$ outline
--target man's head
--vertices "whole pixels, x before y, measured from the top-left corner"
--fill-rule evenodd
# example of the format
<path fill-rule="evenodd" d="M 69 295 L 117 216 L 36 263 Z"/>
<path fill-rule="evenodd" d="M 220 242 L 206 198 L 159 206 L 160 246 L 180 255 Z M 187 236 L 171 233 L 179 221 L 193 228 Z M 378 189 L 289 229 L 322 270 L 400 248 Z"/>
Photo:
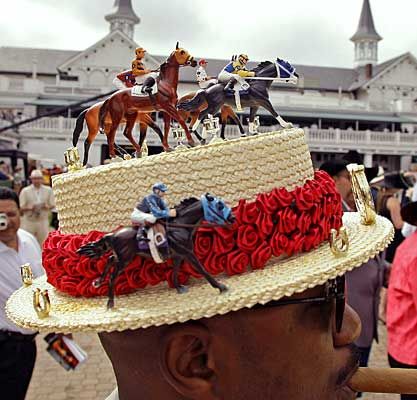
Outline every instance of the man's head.
<path fill-rule="evenodd" d="M 198 66 L 201 66 L 205 68 L 207 65 L 208 64 L 206 60 L 204 59 L 200 59 L 198 64 L 200 65 Z"/>
<path fill-rule="evenodd" d="M 42 185 L 43 181 L 43 175 L 41 171 L 36 169 L 31 172 L 30 177 L 32 184 L 37 188 L 38 188 Z"/>
<path fill-rule="evenodd" d="M 162 197 L 163 197 L 167 191 L 168 190 L 167 186 L 163 183 L 161 182 L 157 182 L 159 183 L 155 183 L 152 188 L 154 194 L 155 193 L 157 196 Z"/>
<path fill-rule="evenodd" d="M 16 239 L 16 234 L 20 226 L 20 222 L 19 199 L 16 193 L 10 189 L 6 188 L 0 187 L 0 241 L 6 244 Z"/>
<path fill-rule="evenodd" d="M 319 169 L 325 171 L 334 179 L 336 187 L 338 191 L 344 200 L 349 204 L 354 204 L 353 192 L 352 191 L 351 180 L 349 171 L 347 169 L 348 162 L 344 160 L 332 160 L 322 164 Z"/>
<path fill-rule="evenodd" d="M 354 399 L 354 394 L 344 385 L 357 366 L 357 357 L 352 343 L 360 333 L 360 321 L 355 312 L 347 306 L 344 313 L 343 323 L 339 333 L 336 328 L 336 304 L 332 301 L 317 303 L 301 303 L 269 307 L 261 306 L 229 313 L 225 315 L 161 327 L 100 334 L 100 339 L 113 364 L 122 398 L 129 400 L 139 397 L 149 399 L 189 399 L 208 400 L 223 399 L 246 400 L 252 399 L 321 400 Z M 284 299 L 293 300 L 325 296 L 326 286 L 322 285 Z"/>

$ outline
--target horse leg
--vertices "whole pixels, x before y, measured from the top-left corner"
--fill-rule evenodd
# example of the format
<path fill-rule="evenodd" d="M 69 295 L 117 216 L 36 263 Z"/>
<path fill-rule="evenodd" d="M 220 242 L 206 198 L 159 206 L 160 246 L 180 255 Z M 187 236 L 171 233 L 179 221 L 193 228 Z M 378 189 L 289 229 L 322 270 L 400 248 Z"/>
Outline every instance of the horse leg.
<path fill-rule="evenodd" d="M 133 137 L 132 132 L 134 126 L 136 121 L 137 115 L 137 113 L 134 114 L 126 116 L 126 125 L 123 134 L 129 141 L 133 146 L 137 155 L 140 154 L 141 149 L 140 147 Z M 146 124 L 145 126 L 145 131 L 146 129 Z"/>
<path fill-rule="evenodd" d="M 179 114 L 176 108 L 170 104 L 167 104 L 165 110 L 170 116 L 172 118 L 176 120 L 184 130 L 190 147 L 195 147 L 196 145 L 190 134 L 190 132 L 186 124 Z"/>
<path fill-rule="evenodd" d="M 288 128 L 292 128 L 293 124 L 289 122 L 286 122 L 274 109 L 272 105 L 269 100 L 270 99 L 260 99 L 259 101 L 258 99 L 258 104 L 264 108 L 272 114 L 277 120 L 281 127 L 285 129 Z"/>
<path fill-rule="evenodd" d="M 151 128 L 155 131 L 160 139 L 161 143 L 163 143 L 163 134 L 159 126 L 151 119 L 152 122 L 149 122 L 148 125 Z M 141 132 L 140 141 L 140 145 L 141 147 L 146 136 L 146 129 L 145 131 L 142 140 L 142 129 Z"/>
<path fill-rule="evenodd" d="M 255 135 L 258 133 L 256 132 L 253 126 L 254 121 L 256 116 L 257 110 L 258 112 L 258 107 L 251 107 L 250 109 L 249 126 L 249 133 Z"/>
<path fill-rule="evenodd" d="M 196 122 L 198 118 L 198 112 L 192 112 L 191 115 L 191 120 L 189 124 L 189 128 L 194 135 L 196 136 L 197 140 L 199 140 L 201 144 L 205 144 L 206 140 L 195 130 L 193 130 L 193 127 Z"/>
<path fill-rule="evenodd" d="M 95 279 L 92 284 L 94 288 L 99 288 L 102 284 L 108 273 L 111 267 L 115 262 L 116 261 L 116 257 L 115 255 L 111 255 L 108 259 L 106 263 L 105 267 L 102 273 L 99 278 Z"/>
<path fill-rule="evenodd" d="M 230 118 L 238 125 L 241 136 L 245 136 L 245 132 L 239 117 L 238 117 L 230 106 L 225 106 L 223 107 L 227 107 L 227 113 Z"/>
<path fill-rule="evenodd" d="M 186 293 L 188 290 L 187 286 L 186 286 L 179 284 L 178 277 L 179 272 L 183 259 L 177 256 L 173 258 L 173 280 L 174 286 L 176 289 L 178 293 L 183 294 L 181 293 Z"/>
<path fill-rule="evenodd" d="M 107 305 L 107 309 L 112 309 L 114 306 L 114 291 L 115 281 L 117 278 L 123 271 L 126 265 L 126 262 L 121 260 L 119 257 L 117 262 L 115 266 L 111 273 L 109 283 L 108 300 Z"/>
<path fill-rule="evenodd" d="M 171 117 L 169 113 L 165 112 L 164 112 L 163 116 L 164 124 L 164 134 L 162 144 L 164 151 L 170 151 L 173 149 L 169 146 L 168 141 L 168 136 L 170 128 Z"/>
<path fill-rule="evenodd" d="M 107 135 L 107 140 L 109 148 L 109 152 L 110 158 L 114 158 L 116 157 L 114 144 L 116 132 L 120 122 L 122 118 L 122 112 L 118 113 L 113 117 L 112 115 L 112 125 L 110 130 Z"/>
<path fill-rule="evenodd" d="M 224 292 L 228 290 L 227 286 L 222 283 L 217 281 L 211 274 L 207 272 L 203 265 L 199 262 L 198 258 L 195 256 L 194 252 L 187 247 L 176 242 L 171 239 L 170 245 L 171 243 L 171 249 L 177 253 L 182 254 L 184 258 L 188 259 L 188 260 L 196 270 L 199 273 L 204 276 L 207 281 L 209 282 L 212 287 L 219 289 L 220 292 Z"/>

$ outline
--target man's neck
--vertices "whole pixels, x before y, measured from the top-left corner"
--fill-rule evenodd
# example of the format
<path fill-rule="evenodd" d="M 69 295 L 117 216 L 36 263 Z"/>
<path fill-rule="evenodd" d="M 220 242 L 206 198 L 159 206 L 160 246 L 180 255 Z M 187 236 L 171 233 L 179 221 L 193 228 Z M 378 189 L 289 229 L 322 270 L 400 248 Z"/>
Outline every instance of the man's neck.
<path fill-rule="evenodd" d="M 41 188 L 41 184 L 35 185 L 34 183 L 33 185 L 35 189 L 40 189 Z"/>
<path fill-rule="evenodd" d="M 14 249 L 17 253 L 18 249 L 18 241 L 17 234 L 13 239 L 9 240 L 3 240 L 2 243 L 8 247 Z"/>

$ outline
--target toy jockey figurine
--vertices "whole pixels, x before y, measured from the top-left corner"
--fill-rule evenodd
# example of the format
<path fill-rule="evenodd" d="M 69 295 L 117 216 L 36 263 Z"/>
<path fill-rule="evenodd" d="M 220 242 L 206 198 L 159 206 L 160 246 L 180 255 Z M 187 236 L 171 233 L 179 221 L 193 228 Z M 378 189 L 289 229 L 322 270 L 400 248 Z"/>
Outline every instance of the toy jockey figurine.
<path fill-rule="evenodd" d="M 208 64 L 206 60 L 205 59 L 201 59 L 198 64 L 199 64 L 199 66 L 196 72 L 196 76 L 198 84 L 201 89 L 206 89 L 212 85 L 217 83 L 217 79 L 213 77 L 207 75 L 206 68 L 207 64 Z"/>
<path fill-rule="evenodd" d="M 249 89 L 249 85 L 244 78 L 247 77 L 251 77 L 255 76 L 255 73 L 246 69 L 246 65 L 248 61 L 248 56 L 244 54 L 240 54 L 236 60 L 233 60 L 223 68 L 223 70 L 219 73 L 218 80 L 221 83 L 226 83 L 225 90 L 234 89 L 235 83 L 239 83 L 238 84 L 234 91 L 235 95 L 236 106 L 238 111 L 242 111 L 240 101 L 240 97 L 239 90 L 245 90 Z"/>
<path fill-rule="evenodd" d="M 146 68 L 141 60 L 145 57 L 146 50 L 140 47 L 135 49 L 136 57 L 132 62 L 132 69 L 130 70 L 124 71 L 116 76 L 112 83 L 120 90 L 127 88 L 130 88 L 136 85 L 142 84 L 142 93 L 151 93 L 154 85 L 157 74 Z"/>
<path fill-rule="evenodd" d="M 138 230 L 137 237 L 138 242 L 141 241 L 148 241 L 147 236 L 147 231 L 146 227 L 155 224 L 158 219 L 163 219 L 176 216 L 176 209 L 169 209 L 169 208 L 163 198 L 168 189 L 166 185 L 162 183 L 155 183 L 152 188 L 152 193 L 139 202 L 137 204 L 131 215 L 131 220 L 133 224 L 141 226 Z"/>

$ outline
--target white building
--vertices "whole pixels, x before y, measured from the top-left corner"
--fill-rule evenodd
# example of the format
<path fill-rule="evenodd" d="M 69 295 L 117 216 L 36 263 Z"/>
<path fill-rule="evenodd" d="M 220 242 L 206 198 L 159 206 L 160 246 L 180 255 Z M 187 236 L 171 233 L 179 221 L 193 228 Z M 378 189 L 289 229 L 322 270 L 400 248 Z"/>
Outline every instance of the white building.
<path fill-rule="evenodd" d="M 297 87 L 292 87 L 274 84 L 270 94 L 273 105 L 282 116 L 305 129 L 314 160 L 318 163 L 338 153 L 353 149 L 362 153 L 366 164 L 380 164 L 391 169 L 406 168 L 417 152 L 417 59 L 409 52 L 378 64 L 378 43 L 383 39 L 376 31 L 370 7 L 369 0 L 364 0 L 357 31 L 351 39 L 354 45 L 354 65 L 350 68 L 342 68 L 296 65 L 301 78 Z M 10 130 L 0 134 L 0 147 L 19 146 L 22 150 L 61 162 L 63 152 L 70 146 L 75 117 L 84 106 L 67 107 L 72 104 L 112 90 L 112 81 L 115 74 L 129 67 L 134 56 L 134 48 L 140 45 L 146 48 L 146 43 L 134 41 L 134 28 L 141 21 L 132 9 L 131 0 L 115 0 L 115 10 L 104 18 L 111 26 L 108 35 L 83 51 L 76 51 L 6 47 L 0 47 L 0 118 L 11 121 L 42 114 L 64 106 L 59 116 L 45 118 L 20 126 L 18 133 Z M 191 68 L 182 68 L 180 76 L 179 94 L 196 90 L 195 70 Z M 90 152 L 92 164 L 98 164 L 106 155 L 107 148 L 103 137 L 98 137 Z M 215 76 L 228 61 L 208 59 L 208 73 Z M 144 61 L 149 68 L 157 68 L 167 56 L 147 55 Z M 276 122 L 266 114 L 261 114 L 262 130 L 271 130 Z M 159 146 L 158 139 L 154 133 L 148 133 L 149 146 Z M 230 125 L 225 133 L 230 137 L 238 134 L 236 126 Z M 121 135 L 115 139 L 121 144 L 127 143 Z M 245 125 L 247 112 L 240 115 Z M 9 123 L 0 120 L 0 126 Z"/>

